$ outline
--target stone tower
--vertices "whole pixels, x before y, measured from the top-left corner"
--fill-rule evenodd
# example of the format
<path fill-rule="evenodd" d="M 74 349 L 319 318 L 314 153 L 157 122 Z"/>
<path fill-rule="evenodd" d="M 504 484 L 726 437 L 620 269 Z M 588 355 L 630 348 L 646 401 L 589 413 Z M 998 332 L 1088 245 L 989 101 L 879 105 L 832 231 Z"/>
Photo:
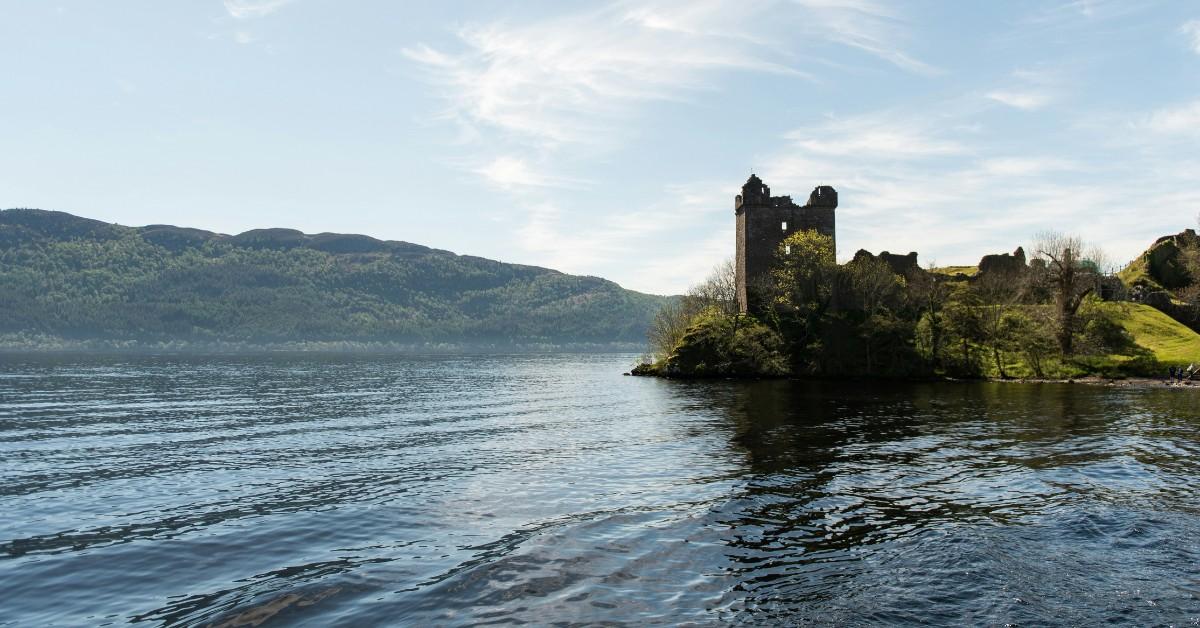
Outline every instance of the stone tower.
<path fill-rule="evenodd" d="M 771 197 L 770 188 L 752 173 L 742 189 L 742 194 L 735 197 L 736 233 L 736 253 L 735 258 L 737 295 L 740 311 L 745 312 L 753 309 L 756 287 L 766 282 L 778 247 L 787 236 L 801 230 L 814 230 L 835 239 L 835 211 L 837 207 L 837 193 L 831 186 L 820 186 L 814 189 L 805 205 L 799 207 L 790 196 Z"/>

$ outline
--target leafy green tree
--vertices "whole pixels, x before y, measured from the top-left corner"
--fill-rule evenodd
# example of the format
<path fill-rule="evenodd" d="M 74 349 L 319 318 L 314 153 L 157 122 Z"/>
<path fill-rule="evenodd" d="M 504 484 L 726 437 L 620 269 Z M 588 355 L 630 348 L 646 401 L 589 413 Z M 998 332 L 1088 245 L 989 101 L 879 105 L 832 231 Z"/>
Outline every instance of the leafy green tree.
<path fill-rule="evenodd" d="M 990 349 L 997 373 L 1002 378 L 1007 378 L 1003 353 L 1013 345 L 1014 327 L 1008 315 L 1021 299 L 1024 293 L 1025 273 L 1016 270 L 1000 269 L 988 271 L 979 276 L 972 287 L 978 296 L 976 302 L 979 309 L 979 330 L 982 340 Z"/>
<path fill-rule="evenodd" d="M 877 344 L 893 340 L 904 328 L 896 312 L 904 282 L 883 259 L 872 256 L 861 256 L 854 259 L 845 267 L 855 299 L 865 317 L 859 331 L 865 353 L 865 372 L 872 375 L 875 371 L 873 350 Z"/>
<path fill-rule="evenodd" d="M 932 272 L 916 272 L 909 275 L 906 284 L 907 290 L 906 295 L 910 302 L 910 307 L 914 310 L 919 329 L 916 340 L 922 344 L 927 356 L 935 370 L 943 368 L 944 341 L 946 336 L 944 310 L 951 297 L 951 289 L 945 277 L 940 274 Z"/>
<path fill-rule="evenodd" d="M 790 339 L 798 361 L 811 361 L 813 353 L 819 353 L 823 321 L 834 304 L 841 272 L 836 262 L 833 238 L 813 230 L 792 233 L 781 243 L 776 253 L 776 262 L 771 275 L 772 283 L 769 302 L 771 306 L 765 314 L 776 328 L 784 331 Z"/>
<path fill-rule="evenodd" d="M 960 291 L 944 310 L 948 345 L 952 346 L 953 350 L 948 352 L 948 371 L 963 376 L 977 376 L 981 371 L 976 355 L 976 347 L 984 340 L 983 324 L 980 318 L 975 295 L 967 291 Z"/>

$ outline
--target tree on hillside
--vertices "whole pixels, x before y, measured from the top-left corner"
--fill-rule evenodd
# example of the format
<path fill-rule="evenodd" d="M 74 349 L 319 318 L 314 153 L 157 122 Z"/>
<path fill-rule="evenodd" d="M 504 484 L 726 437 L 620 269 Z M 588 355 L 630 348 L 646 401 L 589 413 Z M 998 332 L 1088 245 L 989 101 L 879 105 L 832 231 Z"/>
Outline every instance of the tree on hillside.
<path fill-rule="evenodd" d="M 739 313 L 736 297 L 736 286 L 735 267 L 732 259 L 727 259 L 714 267 L 707 278 L 689 289 L 685 295 L 664 305 L 655 316 L 648 332 L 651 351 L 657 358 L 665 358 L 676 348 L 694 319 L 702 312 L 713 309 L 727 316 L 735 316 Z"/>
<path fill-rule="evenodd" d="M 650 351 L 654 359 L 663 359 L 679 344 L 692 320 L 700 312 L 692 309 L 691 305 L 685 297 L 667 302 L 655 315 L 647 332 L 647 337 L 650 347 Z"/>
<path fill-rule="evenodd" d="M 980 375 L 979 365 L 975 357 L 977 347 L 983 337 L 983 324 L 981 320 L 977 295 L 969 290 L 958 289 L 944 311 L 944 315 L 948 355 L 947 365 L 951 371 L 964 375 Z"/>
<path fill-rule="evenodd" d="M 863 340 L 866 372 L 870 375 L 874 370 L 874 360 L 873 349 L 878 342 L 895 333 L 898 321 L 893 306 L 899 298 L 904 282 L 883 259 L 872 256 L 857 257 L 845 266 L 858 305 L 865 315 L 859 334 Z"/>
<path fill-rule="evenodd" d="M 1048 288 L 1054 300 L 1057 318 L 1056 325 L 1056 335 L 1060 350 L 1064 356 L 1072 356 L 1078 311 L 1087 296 L 1098 290 L 1106 262 L 1104 254 L 1097 247 L 1086 248 L 1081 238 L 1056 232 L 1045 232 L 1037 236 L 1034 248 L 1034 257 L 1041 262 L 1035 266 L 1035 276 L 1041 279 Z"/>
<path fill-rule="evenodd" d="M 923 340 L 931 362 L 934 368 L 941 368 L 944 339 L 946 334 L 944 310 L 950 297 L 950 289 L 943 274 L 927 272 L 911 272 L 907 278 L 907 297 L 911 302 L 911 306 L 917 313 L 916 320 L 924 322 L 924 332 L 918 340 Z M 936 264 L 931 264 L 930 269 L 935 268 Z"/>
<path fill-rule="evenodd" d="M 836 261 L 833 239 L 814 230 L 794 232 L 781 243 L 776 254 L 776 263 L 772 273 L 771 300 L 772 306 L 767 313 L 774 318 L 776 327 L 780 329 L 782 320 L 786 319 L 788 332 L 797 346 L 806 349 L 818 340 L 820 322 L 833 305 L 840 271 Z"/>
<path fill-rule="evenodd" d="M 736 268 L 733 258 L 728 258 L 715 266 L 705 280 L 694 286 L 686 294 L 685 298 L 698 302 L 700 309 L 714 307 L 723 313 L 731 316 L 739 313 L 737 298 Z"/>
<path fill-rule="evenodd" d="M 1010 311 L 1022 298 L 1025 292 L 1027 272 L 1013 268 L 998 268 L 981 274 L 972 288 L 978 298 L 980 330 L 985 341 L 990 349 L 998 373 L 1001 378 L 1008 378 L 1004 368 L 1003 352 L 1013 345 L 1014 319 L 1009 316 Z"/>

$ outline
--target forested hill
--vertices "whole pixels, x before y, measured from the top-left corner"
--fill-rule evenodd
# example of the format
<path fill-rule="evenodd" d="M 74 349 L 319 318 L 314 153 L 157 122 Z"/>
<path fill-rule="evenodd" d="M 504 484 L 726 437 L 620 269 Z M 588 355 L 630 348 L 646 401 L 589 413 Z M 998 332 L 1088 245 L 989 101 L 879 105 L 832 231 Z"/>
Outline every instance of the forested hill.
<path fill-rule="evenodd" d="M 667 298 L 628 290 L 600 278 L 569 275 L 543 268 L 505 263 L 394 241 L 382 241 L 367 236 L 324 233 L 310 236 L 291 229 L 260 229 L 233 236 L 166 225 L 132 228 L 50 211 L 13 209 L 0 211 L 0 347 L 66 343 L 205 344 L 386 343 L 408 345 L 512 346 L 641 343 L 651 319 Z"/>

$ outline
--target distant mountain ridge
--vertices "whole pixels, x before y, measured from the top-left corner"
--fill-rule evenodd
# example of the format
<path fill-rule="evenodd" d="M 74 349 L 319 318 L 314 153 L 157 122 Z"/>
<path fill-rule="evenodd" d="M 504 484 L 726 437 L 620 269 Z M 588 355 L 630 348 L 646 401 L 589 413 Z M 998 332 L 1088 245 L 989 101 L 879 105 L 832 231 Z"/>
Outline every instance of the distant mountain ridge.
<path fill-rule="evenodd" d="M 602 278 L 569 275 L 545 268 L 505 263 L 398 241 L 385 241 L 363 235 L 327 233 L 310 235 L 289 228 L 255 229 L 234 236 L 172 225 L 121 226 L 59 212 L 30 209 L 9 209 L 0 214 L 0 346 L 33 346 L 53 340 L 123 343 L 221 343 L 262 344 L 328 343 L 455 344 L 499 347 L 525 345 L 641 345 L 652 317 L 669 298 L 630 291 Z"/>

